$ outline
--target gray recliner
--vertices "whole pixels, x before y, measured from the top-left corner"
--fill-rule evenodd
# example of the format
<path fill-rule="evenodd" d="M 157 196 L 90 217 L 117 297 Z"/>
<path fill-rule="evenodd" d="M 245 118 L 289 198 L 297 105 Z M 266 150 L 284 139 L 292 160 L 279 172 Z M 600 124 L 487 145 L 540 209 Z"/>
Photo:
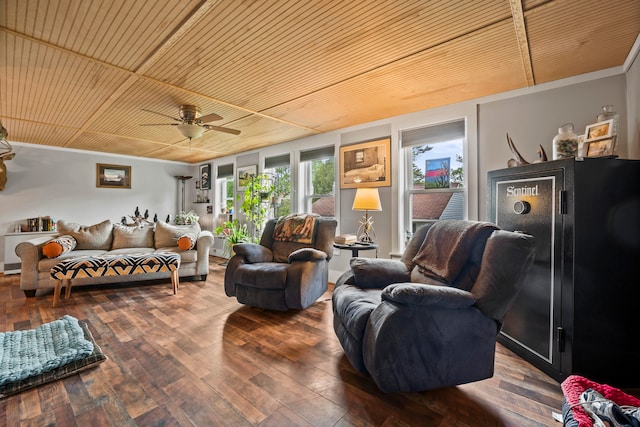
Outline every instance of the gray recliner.
<path fill-rule="evenodd" d="M 337 222 L 334 218 L 317 217 L 310 243 L 301 243 L 292 238 L 288 241 L 288 233 L 284 232 L 276 236 L 278 229 L 276 219 L 269 220 L 266 225 L 259 244 L 247 243 L 236 244 L 233 248 L 235 255 L 229 260 L 225 273 L 225 293 L 229 296 L 235 296 L 240 303 L 271 310 L 285 311 L 289 309 L 304 309 L 314 303 L 328 288 L 328 264 L 333 255 L 333 243 Z"/>
<path fill-rule="evenodd" d="M 422 391 L 481 380 L 493 376 L 496 338 L 505 317 L 519 291 L 524 278 L 533 263 L 535 249 L 533 236 L 501 230 L 491 223 L 449 220 L 423 226 L 414 235 L 400 260 L 357 258 L 351 259 L 351 269 L 342 275 L 337 282 L 332 296 L 335 331 L 349 361 L 359 371 L 368 372 L 381 390 L 387 392 Z"/>

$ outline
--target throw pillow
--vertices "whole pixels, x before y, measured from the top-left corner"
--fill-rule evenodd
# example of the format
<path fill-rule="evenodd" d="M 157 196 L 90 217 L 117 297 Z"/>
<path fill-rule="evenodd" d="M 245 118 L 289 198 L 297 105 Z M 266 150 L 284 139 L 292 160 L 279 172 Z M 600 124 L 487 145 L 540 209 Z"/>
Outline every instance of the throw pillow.
<path fill-rule="evenodd" d="M 189 225 L 174 225 L 159 221 L 156 224 L 155 237 L 154 235 L 156 249 L 167 247 L 176 247 L 178 244 L 178 239 L 185 234 L 190 234 L 197 236 L 201 230 L 200 225 L 197 223 Z"/>
<path fill-rule="evenodd" d="M 113 229 L 113 238 L 112 249 L 133 248 L 152 248 L 154 244 L 154 233 L 152 227 L 144 226 L 127 226 L 120 224 L 114 224 Z"/>
<path fill-rule="evenodd" d="M 76 250 L 110 250 L 113 237 L 112 232 L 113 226 L 110 220 L 106 220 L 98 224 L 87 226 L 69 222 L 62 220 L 58 220 L 57 225 L 57 230 L 62 235 L 71 235 L 77 242 Z"/>
<path fill-rule="evenodd" d="M 190 234 L 185 234 L 179 238 L 177 242 L 178 246 L 182 251 L 186 251 L 191 249 L 195 247 L 196 240 L 195 236 L 194 236 Z"/>
<path fill-rule="evenodd" d="M 47 242 L 43 245 L 42 250 L 43 255 L 49 258 L 56 258 L 62 255 L 71 251 L 76 247 L 77 243 L 75 239 L 71 236 L 67 235 L 63 235 L 51 240 Z"/>

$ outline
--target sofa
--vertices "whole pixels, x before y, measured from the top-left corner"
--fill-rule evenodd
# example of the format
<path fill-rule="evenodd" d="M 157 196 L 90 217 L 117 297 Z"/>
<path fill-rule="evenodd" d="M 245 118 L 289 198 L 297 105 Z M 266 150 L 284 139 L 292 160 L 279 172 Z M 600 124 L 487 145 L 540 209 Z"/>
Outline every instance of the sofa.
<path fill-rule="evenodd" d="M 337 280 L 332 296 L 334 329 L 347 358 L 356 370 L 369 374 L 383 392 L 415 392 L 457 385 L 488 378 L 493 375 L 496 339 L 506 315 L 513 303 L 534 260 L 535 244 L 533 236 L 502 230 L 492 223 L 468 221 L 447 220 L 424 226 L 416 231 L 400 260 L 357 258 L 350 259 L 350 269 Z"/>
<path fill-rule="evenodd" d="M 132 226 L 114 223 L 108 220 L 90 226 L 59 220 L 57 224 L 58 236 L 39 237 L 17 244 L 15 251 L 21 260 L 20 287 L 27 297 L 35 296 L 38 289 L 51 289 L 55 287 L 55 280 L 51 278 L 50 269 L 61 261 L 85 256 L 98 257 L 107 254 L 117 255 L 163 253 L 171 252 L 180 254 L 179 277 L 194 277 L 200 280 L 206 280 L 209 267 L 209 252 L 213 242 L 213 234 L 208 231 L 203 231 L 198 224 L 186 225 L 176 225 L 160 222 L 150 225 L 136 225 Z M 120 276 L 109 276 L 78 278 L 73 281 L 74 286 L 88 285 L 170 278 L 170 272 L 157 272 Z"/>

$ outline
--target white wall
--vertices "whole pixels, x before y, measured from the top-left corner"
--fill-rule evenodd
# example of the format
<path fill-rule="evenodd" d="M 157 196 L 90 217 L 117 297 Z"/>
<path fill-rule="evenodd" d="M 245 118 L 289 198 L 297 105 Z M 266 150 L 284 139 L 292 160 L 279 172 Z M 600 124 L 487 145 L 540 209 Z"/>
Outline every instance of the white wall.
<path fill-rule="evenodd" d="M 50 215 L 54 220 L 61 219 L 89 225 L 108 219 L 118 223 L 123 215 L 132 215 L 138 206 L 142 214 L 148 208 L 151 219 L 156 212 L 160 220 L 165 220 L 168 214 L 175 215 L 180 202 L 178 181 L 174 175 L 195 175 L 195 167 L 190 164 L 111 155 L 76 150 L 54 149 L 46 147 L 12 142 L 16 157 L 6 163 L 8 180 L 4 190 L 0 193 L 0 261 L 4 261 L 4 234 L 12 231 L 16 222 L 25 223 L 27 218 Z M 132 167 L 132 189 L 109 189 L 96 187 L 96 163 L 127 165 Z"/>
<path fill-rule="evenodd" d="M 620 133 L 616 152 L 622 158 L 640 158 L 638 114 L 639 109 L 640 66 L 636 62 L 625 75 L 621 67 L 475 100 L 390 118 L 308 137 L 228 157 L 211 160 L 213 177 L 217 172 L 217 165 L 232 163 L 237 167 L 258 163 L 260 171 L 265 157 L 291 153 L 292 181 L 296 183 L 299 153 L 307 149 L 333 145 L 337 157 L 341 145 L 390 135 L 392 143 L 391 162 L 392 186 L 380 189 L 383 211 L 372 213 L 377 240 L 380 244 L 379 257 L 401 250 L 403 203 L 400 137 L 401 131 L 462 118 L 467 120 L 467 136 L 464 156 L 467 170 L 467 218 L 472 219 L 486 219 L 486 175 L 489 170 L 504 168 L 511 154 L 506 144 L 506 132 L 511 135 L 518 149 L 527 160 L 534 161 L 539 143 L 551 158 L 551 141 L 559 126 L 567 122 L 573 122 L 578 132 L 596 119 L 602 105 L 613 104 L 620 115 Z M 13 222 L 44 214 L 90 224 L 106 218 L 116 221 L 123 215 L 132 214 L 136 206 L 164 219 L 168 213 L 175 214 L 180 202 L 179 185 L 173 175 L 193 175 L 194 179 L 187 181 L 186 207 L 201 212 L 206 206 L 193 204 L 199 166 L 66 150 L 56 150 L 16 143 L 17 158 L 7 162 L 9 180 L 4 191 L 0 193 L 0 235 L 10 230 Z M 95 188 L 95 168 L 97 162 L 131 165 L 133 169 L 133 188 L 129 190 Z M 355 232 L 362 212 L 351 211 L 354 190 L 340 190 L 337 184 L 336 215 L 341 233 Z M 348 268 L 350 252 L 335 255 L 331 264 L 332 280 Z M 214 214 L 220 205 L 220 196 L 211 191 Z M 296 199 L 303 188 L 295 188 L 292 200 Z M 371 250 L 361 256 L 375 256 Z M 628 121 L 627 107 L 631 117 Z"/>
<path fill-rule="evenodd" d="M 560 126 L 566 123 L 573 123 L 577 135 L 583 134 L 587 125 L 595 123 L 603 105 L 611 104 L 619 114 L 620 125 L 615 151 L 622 158 L 629 158 L 629 146 L 627 136 L 626 82 L 623 73 L 612 76 L 546 90 L 478 105 L 479 197 L 479 219 L 486 219 L 486 171 L 507 168 L 507 162 L 512 156 L 506 142 L 506 134 L 509 134 L 518 150 L 527 161 L 534 162 L 539 144 L 543 147 L 549 159 L 552 160 L 552 141 Z"/>

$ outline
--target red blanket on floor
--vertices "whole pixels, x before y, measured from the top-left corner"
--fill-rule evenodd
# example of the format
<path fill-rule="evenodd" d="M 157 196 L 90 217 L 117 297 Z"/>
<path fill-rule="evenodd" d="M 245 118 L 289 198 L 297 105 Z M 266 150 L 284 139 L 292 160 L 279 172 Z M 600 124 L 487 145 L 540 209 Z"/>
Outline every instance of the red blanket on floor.
<path fill-rule="evenodd" d="M 560 384 L 567 403 L 571 406 L 578 404 L 580 401 L 580 395 L 587 389 L 591 388 L 597 391 L 604 397 L 614 402 L 620 406 L 631 406 L 640 407 L 640 400 L 614 387 L 604 384 L 600 384 L 578 375 L 571 375 Z M 578 423 L 579 427 L 593 427 L 593 421 L 587 413 L 579 405 L 572 408 L 574 420 Z"/>

